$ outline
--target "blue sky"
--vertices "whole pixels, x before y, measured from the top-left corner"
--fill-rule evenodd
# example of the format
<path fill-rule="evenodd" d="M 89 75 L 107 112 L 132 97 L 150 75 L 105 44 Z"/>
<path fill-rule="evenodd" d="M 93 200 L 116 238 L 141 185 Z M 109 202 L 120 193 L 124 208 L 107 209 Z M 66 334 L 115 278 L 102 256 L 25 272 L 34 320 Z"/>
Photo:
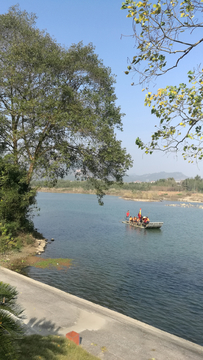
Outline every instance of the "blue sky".
<path fill-rule="evenodd" d="M 132 79 L 131 75 L 126 76 L 124 73 L 128 64 L 128 59 L 135 55 L 134 42 L 133 38 L 127 35 L 132 35 L 132 23 L 131 19 L 126 18 L 127 12 L 119 9 L 121 8 L 122 0 L 79 0 L 75 1 L 65 0 L 19 0 L 18 3 L 21 10 L 36 13 L 37 17 L 37 28 L 44 29 L 62 45 L 68 47 L 73 43 L 77 43 L 82 40 L 84 44 L 92 43 L 95 47 L 95 51 L 103 61 L 104 65 L 110 67 L 116 76 L 115 92 L 117 96 L 117 103 L 121 108 L 121 112 L 126 114 L 123 119 L 123 132 L 117 133 L 117 138 L 122 140 L 122 146 L 126 148 L 134 160 L 134 167 L 128 172 L 138 174 L 138 175 L 163 171 L 168 172 L 175 172 L 179 171 L 190 177 L 196 176 L 197 174 L 203 177 L 203 161 L 198 164 L 189 164 L 182 159 L 181 153 L 177 154 L 165 154 L 157 152 L 152 155 L 146 155 L 136 147 L 135 140 L 138 136 L 144 141 L 150 140 L 152 134 L 157 120 L 155 116 L 151 115 L 150 108 L 144 107 L 144 98 L 145 94 L 141 91 L 143 86 L 130 86 L 131 82 L 137 82 L 137 78 Z M 201 47 L 186 58 L 179 68 L 168 75 L 159 79 L 158 87 L 163 87 L 167 85 L 174 85 L 178 83 L 186 81 L 187 70 L 191 70 L 191 64 L 194 58 L 197 59 L 201 57 Z M 17 2 L 10 0 L 0 0 L 0 13 L 6 13 L 11 5 L 15 5 Z"/>

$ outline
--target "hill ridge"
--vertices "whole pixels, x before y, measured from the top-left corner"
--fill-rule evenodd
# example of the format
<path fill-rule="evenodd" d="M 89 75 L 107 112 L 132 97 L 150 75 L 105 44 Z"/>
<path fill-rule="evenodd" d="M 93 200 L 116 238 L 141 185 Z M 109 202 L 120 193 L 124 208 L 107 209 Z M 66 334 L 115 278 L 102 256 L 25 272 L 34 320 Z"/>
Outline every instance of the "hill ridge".
<path fill-rule="evenodd" d="M 132 182 L 136 181 L 147 182 L 156 181 L 160 179 L 174 178 L 176 180 L 184 180 L 189 177 L 185 175 L 181 172 L 168 172 L 162 171 L 164 172 L 151 173 L 140 175 L 134 174 L 130 174 L 126 176 L 124 176 L 124 182 Z"/>

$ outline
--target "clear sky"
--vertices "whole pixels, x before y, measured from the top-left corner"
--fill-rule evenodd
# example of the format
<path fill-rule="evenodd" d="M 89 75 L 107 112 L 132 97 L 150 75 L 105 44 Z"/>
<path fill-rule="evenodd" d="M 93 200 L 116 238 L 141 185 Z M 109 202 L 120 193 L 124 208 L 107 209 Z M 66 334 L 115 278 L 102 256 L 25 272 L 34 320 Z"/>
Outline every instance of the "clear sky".
<path fill-rule="evenodd" d="M 164 171 L 167 172 L 181 172 L 189 177 L 193 177 L 197 175 L 203 177 L 203 161 L 196 164 L 189 164 L 182 159 L 181 153 L 177 154 L 165 154 L 157 152 L 152 155 L 146 155 L 136 147 L 135 140 L 138 136 L 144 141 L 149 141 L 154 130 L 155 123 L 158 123 L 157 119 L 151 112 L 150 108 L 144 107 L 144 98 L 145 94 L 141 91 L 143 86 L 130 86 L 131 82 L 136 82 L 139 80 L 130 75 L 126 76 L 123 72 L 127 70 L 128 59 L 135 55 L 134 40 L 131 36 L 120 36 L 123 35 L 132 35 L 132 23 L 131 19 L 126 18 L 127 12 L 121 9 L 122 0 L 79 0 L 75 1 L 71 0 L 19 0 L 18 2 L 20 9 L 35 13 L 38 17 L 37 22 L 37 28 L 44 29 L 60 44 L 68 47 L 73 43 L 77 43 L 82 40 L 85 45 L 91 42 L 95 47 L 95 51 L 103 61 L 104 65 L 110 67 L 116 76 L 115 92 L 117 96 L 117 103 L 121 108 L 121 112 L 126 114 L 123 118 L 123 132 L 117 133 L 117 138 L 122 140 L 122 146 L 126 148 L 134 160 L 134 167 L 128 172 L 140 175 L 144 174 Z M 197 59 L 201 57 L 201 52 L 202 48 L 199 48 L 182 63 L 179 68 L 168 75 L 159 79 L 159 87 L 163 87 L 167 85 L 175 85 L 186 80 L 186 75 L 189 70 L 192 70 L 196 63 L 193 64 L 193 59 Z M 10 6 L 17 4 L 14 0 L 0 0 L 0 13 L 6 13 Z"/>

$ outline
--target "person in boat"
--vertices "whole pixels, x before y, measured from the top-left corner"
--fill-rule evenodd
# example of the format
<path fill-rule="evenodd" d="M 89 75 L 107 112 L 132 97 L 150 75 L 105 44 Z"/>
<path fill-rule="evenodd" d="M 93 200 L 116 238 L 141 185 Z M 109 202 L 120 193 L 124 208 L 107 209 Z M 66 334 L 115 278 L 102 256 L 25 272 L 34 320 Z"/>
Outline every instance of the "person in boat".
<path fill-rule="evenodd" d="M 143 222 L 145 227 L 147 224 L 149 224 L 150 221 L 148 217 L 143 217 Z"/>
<path fill-rule="evenodd" d="M 129 209 L 126 214 L 126 220 L 130 220 L 129 219 L 130 214 Z"/>
<path fill-rule="evenodd" d="M 138 217 L 140 221 L 142 217 L 141 212 L 141 207 L 138 213 Z"/>
<path fill-rule="evenodd" d="M 133 219 L 131 215 L 129 218 L 130 223 L 131 222 L 133 222 Z"/>
<path fill-rule="evenodd" d="M 135 215 L 133 218 L 133 222 L 136 223 L 137 223 L 137 217 Z"/>

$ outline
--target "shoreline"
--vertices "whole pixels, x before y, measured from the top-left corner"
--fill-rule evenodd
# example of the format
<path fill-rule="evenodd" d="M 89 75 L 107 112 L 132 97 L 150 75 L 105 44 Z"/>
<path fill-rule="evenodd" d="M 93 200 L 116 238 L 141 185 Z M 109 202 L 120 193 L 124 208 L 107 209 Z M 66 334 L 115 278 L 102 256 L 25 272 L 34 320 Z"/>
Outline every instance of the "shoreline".
<path fill-rule="evenodd" d="M 18 301 L 25 310 L 27 317 L 24 321 L 27 327 L 27 331 L 35 334 L 46 335 L 53 332 L 60 336 L 64 336 L 71 331 L 78 333 L 81 338 L 81 346 L 90 353 L 103 359 L 147 359 L 196 360 L 202 359 L 203 351 L 202 345 L 162 330 L 153 326 L 92 302 L 63 291 L 54 287 L 5 269 L 1 269 L 3 281 L 17 287 L 18 293 Z"/>
<path fill-rule="evenodd" d="M 166 206 L 179 206 L 187 208 L 190 207 L 196 207 L 190 203 L 199 204 L 199 208 L 203 210 L 203 194 L 199 193 L 193 193 L 189 195 L 186 193 L 179 193 L 175 192 L 155 191 L 144 191 L 139 193 L 143 196 L 141 197 L 136 197 L 131 191 L 121 190 L 117 190 L 113 189 L 107 192 L 106 195 L 113 196 L 117 196 L 122 199 L 127 201 L 144 202 L 159 202 L 161 201 L 176 202 L 176 204 L 166 204 Z M 0 266 L 10 269 L 14 271 L 21 272 L 23 268 L 23 265 L 30 256 L 35 256 L 41 254 L 45 249 L 48 240 L 41 235 L 37 238 L 33 237 L 33 241 L 31 245 L 25 244 L 21 247 L 20 251 L 10 251 L 5 254 L 0 254 Z M 40 188 L 37 192 L 58 193 L 83 194 L 87 194 L 96 195 L 93 190 L 85 191 L 81 188 L 75 188 L 71 189 L 63 188 Z"/>
<path fill-rule="evenodd" d="M 172 191 L 167 192 L 162 190 L 152 191 L 151 190 L 147 191 L 140 191 L 140 194 L 138 196 L 130 190 L 117 190 L 113 189 L 106 192 L 106 195 L 113 196 L 117 196 L 122 199 L 127 201 L 148 202 L 172 201 L 180 202 L 184 202 L 203 203 L 203 193 L 194 193 L 188 194 L 188 192 L 181 192 L 183 193 Z M 57 193 L 83 194 L 96 195 L 96 193 L 92 190 L 85 190 L 81 188 L 74 188 L 70 189 L 64 188 L 48 188 L 42 187 L 37 190 L 38 192 Z"/>
<path fill-rule="evenodd" d="M 32 244 L 23 244 L 20 250 L 11 250 L 5 253 L 4 254 L 0 253 L 0 266 L 19 273 L 23 273 L 23 269 L 28 259 L 34 256 L 40 255 L 44 252 L 47 245 L 47 239 L 43 238 L 40 239 L 34 238 Z"/>

